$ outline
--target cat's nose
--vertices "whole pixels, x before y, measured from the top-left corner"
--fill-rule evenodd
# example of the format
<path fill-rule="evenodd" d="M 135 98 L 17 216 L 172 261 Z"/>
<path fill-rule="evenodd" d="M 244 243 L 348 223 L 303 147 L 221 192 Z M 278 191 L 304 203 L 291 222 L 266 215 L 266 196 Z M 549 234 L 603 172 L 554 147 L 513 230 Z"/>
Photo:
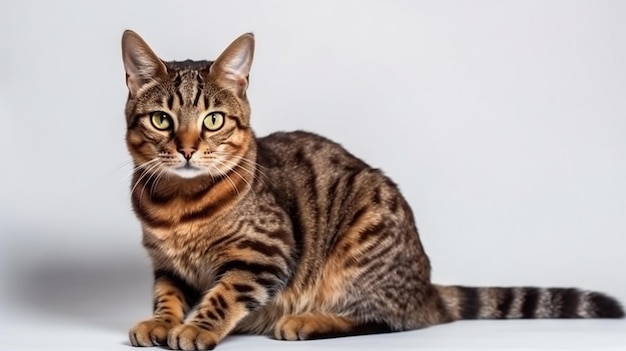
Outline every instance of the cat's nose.
<path fill-rule="evenodd" d="M 178 152 L 182 154 L 186 160 L 189 160 L 197 150 L 196 148 L 190 147 L 182 147 L 178 149 Z"/>

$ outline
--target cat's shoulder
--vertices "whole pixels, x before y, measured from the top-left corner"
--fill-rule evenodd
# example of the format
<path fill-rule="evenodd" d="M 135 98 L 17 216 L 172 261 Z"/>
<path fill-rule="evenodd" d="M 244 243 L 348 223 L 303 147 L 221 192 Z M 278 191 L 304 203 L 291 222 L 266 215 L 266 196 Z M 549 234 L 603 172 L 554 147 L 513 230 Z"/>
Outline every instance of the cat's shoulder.
<path fill-rule="evenodd" d="M 276 148 L 274 147 L 289 148 L 292 150 L 299 148 L 312 148 L 317 149 L 325 147 L 342 147 L 338 143 L 318 134 L 306 131 L 298 130 L 294 131 L 279 131 L 257 139 L 258 143 L 262 146 Z"/>
<path fill-rule="evenodd" d="M 351 170 L 372 168 L 370 166 L 344 148 L 341 144 L 323 136 L 310 132 L 298 130 L 287 132 L 276 132 L 261 138 L 257 139 L 258 143 L 259 155 L 263 163 L 279 165 L 285 162 L 294 161 L 297 163 L 308 162 L 312 162 L 321 167 L 335 167 L 340 164 L 345 168 L 347 164 Z"/>

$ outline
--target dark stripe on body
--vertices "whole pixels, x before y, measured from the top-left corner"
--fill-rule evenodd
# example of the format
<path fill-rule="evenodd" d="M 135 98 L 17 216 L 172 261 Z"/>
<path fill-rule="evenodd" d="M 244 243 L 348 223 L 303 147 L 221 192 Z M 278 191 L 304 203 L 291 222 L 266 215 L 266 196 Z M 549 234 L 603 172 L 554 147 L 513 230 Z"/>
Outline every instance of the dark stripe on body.
<path fill-rule="evenodd" d="M 247 248 L 253 250 L 262 254 L 269 257 L 275 256 L 279 256 L 283 257 L 283 253 L 280 247 L 273 245 L 266 244 L 260 241 L 247 239 L 248 240 L 241 241 L 237 246 L 238 248 L 243 249 Z"/>
<path fill-rule="evenodd" d="M 337 184 L 335 188 L 332 188 L 333 192 L 328 191 L 329 203 L 327 217 L 329 219 L 328 228 L 333 231 L 332 238 L 331 237 L 329 248 L 333 248 L 335 244 L 339 241 L 341 234 L 352 226 L 355 220 L 363 213 L 355 214 L 351 217 L 346 216 L 346 209 L 348 204 L 352 203 L 356 186 L 354 186 L 356 178 L 360 172 L 359 171 L 350 173 L 345 177 L 339 178 L 333 185 Z M 345 227 L 345 221 L 344 217 L 353 218 Z"/>
<path fill-rule="evenodd" d="M 206 204 L 200 209 L 193 212 L 189 212 L 180 217 L 180 221 L 183 222 L 192 221 L 205 218 L 218 210 L 234 198 L 236 194 L 232 192 L 232 188 L 228 188 L 228 191 L 223 191 L 219 193 L 220 197 L 211 201 Z M 237 189 L 244 183 L 244 178 L 239 177 L 235 177 L 231 180 Z M 227 182 L 227 181 L 232 173 L 232 169 L 231 172 L 228 174 L 217 183 L 211 185 L 214 188 L 218 185 L 223 182 Z"/>
<path fill-rule="evenodd" d="M 157 228 L 170 227 L 174 224 L 172 222 L 158 218 L 157 218 L 147 211 L 147 209 L 141 204 L 139 199 L 141 194 L 136 192 L 131 195 L 131 200 L 133 207 L 133 209 L 137 216 L 141 218 L 141 219 L 152 227 Z"/>
<path fill-rule="evenodd" d="M 228 272 L 235 271 L 243 271 L 252 273 L 254 275 L 269 274 L 276 277 L 281 278 L 287 276 L 283 269 L 278 266 L 271 264 L 265 264 L 252 262 L 248 262 L 241 260 L 232 260 L 221 266 L 217 273 L 218 277 Z"/>
<path fill-rule="evenodd" d="M 240 240 L 240 236 L 236 235 L 234 235 L 239 233 L 239 231 L 243 225 L 240 220 L 240 223 L 238 223 L 238 227 L 229 234 L 231 235 L 225 235 L 214 241 L 209 245 L 209 249 L 214 249 L 219 250 L 224 248 L 231 244 Z M 217 247 L 220 246 L 219 248 Z"/>
<path fill-rule="evenodd" d="M 377 223 L 368 225 L 360 234 L 359 237 L 359 243 L 362 244 L 373 236 L 380 235 L 381 233 L 387 226 L 384 219 L 382 219 Z"/>
<path fill-rule="evenodd" d="M 368 254 L 360 256 L 360 260 L 354 262 L 350 261 L 347 262 L 346 267 L 357 266 L 355 267 L 363 268 L 372 262 L 381 262 L 385 256 L 386 257 L 393 248 L 393 246 L 388 244 L 381 249 L 375 245 L 378 249 L 378 252 L 374 253 L 375 252 L 369 252 Z M 371 266 L 365 273 L 371 270 Z"/>

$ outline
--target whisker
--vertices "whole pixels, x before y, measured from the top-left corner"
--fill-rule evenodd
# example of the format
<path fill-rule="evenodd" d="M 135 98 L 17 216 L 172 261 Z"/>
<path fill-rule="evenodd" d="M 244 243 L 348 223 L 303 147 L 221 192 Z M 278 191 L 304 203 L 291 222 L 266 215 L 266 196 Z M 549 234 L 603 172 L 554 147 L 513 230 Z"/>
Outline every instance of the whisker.
<path fill-rule="evenodd" d="M 263 166 L 257 162 L 249 159 L 244 156 L 232 154 L 221 151 L 217 151 L 213 153 L 213 154 L 231 159 L 237 162 L 241 161 L 247 164 L 252 166 L 256 169 L 263 173 L 263 171 L 268 170 L 268 168 Z"/>
<path fill-rule="evenodd" d="M 229 183 L 237 195 L 240 195 L 239 191 L 235 184 L 234 183 L 226 173 L 221 170 L 213 164 L 210 165 L 217 171 L 219 175 L 225 178 Z M 219 163 L 219 165 L 222 165 L 220 160 L 213 160 L 217 163 Z"/>
<path fill-rule="evenodd" d="M 237 165 L 239 164 L 232 162 L 234 161 L 226 160 L 220 160 L 216 159 L 215 161 L 220 163 L 220 165 L 224 165 L 228 166 L 231 165 L 230 171 L 237 175 L 240 179 L 244 181 L 249 188 L 254 192 L 254 190 L 251 183 L 236 170 Z M 225 175 L 228 177 L 226 174 Z"/>
<path fill-rule="evenodd" d="M 264 170 L 268 169 L 253 161 L 247 160 L 249 159 L 242 158 L 239 163 L 238 166 L 243 169 L 254 175 L 255 179 L 261 181 L 270 182 L 271 180 L 270 178 Z M 244 167 L 251 167 L 254 169 L 252 170 Z"/>
<path fill-rule="evenodd" d="M 108 173 L 107 173 L 106 177 L 110 177 L 112 175 L 116 172 L 127 166 L 133 162 L 133 159 L 129 159 L 121 163 Z"/>
<path fill-rule="evenodd" d="M 230 166 L 233 168 L 238 168 L 247 172 L 248 174 L 253 175 L 254 179 L 264 182 L 271 182 L 270 177 L 262 169 L 268 169 L 255 162 L 248 159 L 242 156 L 236 155 L 230 155 L 226 153 L 220 152 L 216 152 L 214 156 L 223 157 L 227 159 L 223 161 L 228 161 Z M 247 167 L 252 167 L 252 169 L 246 168 Z"/>
<path fill-rule="evenodd" d="M 151 160 L 139 165 L 132 168 L 131 172 L 130 172 L 123 178 L 126 179 L 130 177 L 138 170 L 142 168 L 146 168 L 149 165 L 153 163 L 161 161 L 158 159 L 151 159 Z"/>
<path fill-rule="evenodd" d="M 143 185 L 143 187 L 140 194 L 140 204 L 142 201 L 142 199 L 146 186 L 155 175 L 157 175 L 157 177 L 154 179 L 158 179 L 158 174 L 164 169 L 162 167 L 161 169 L 157 169 L 156 172 L 151 172 L 150 176 L 147 178 Z M 150 188 L 150 194 L 152 197 L 154 186 L 155 188 L 155 186 L 154 182 Z M 152 170 L 156 169 L 154 168 L 154 166 Z"/>
<path fill-rule="evenodd" d="M 124 176 L 120 179 L 119 178 L 118 184 L 126 180 L 132 176 L 138 169 L 143 168 L 152 163 L 158 161 L 158 159 L 153 159 L 151 160 L 146 162 L 138 166 L 134 166 L 130 171 L 129 173 Z M 128 160 L 130 161 L 126 161 L 126 165 L 130 164 L 134 161 L 132 160 Z M 108 175 L 110 176 L 115 172 L 117 171 L 113 171 Z M 122 168 L 125 166 L 121 166 L 117 168 L 119 169 L 118 170 Z"/>
<path fill-rule="evenodd" d="M 131 190 L 131 194 L 134 193 L 135 190 L 137 186 L 147 174 L 151 173 L 152 171 L 161 165 L 161 162 L 156 162 L 155 164 L 151 165 L 146 169 L 144 169 L 138 178 Z M 144 188 L 143 190 L 142 188 L 142 194 L 143 192 Z M 145 184 L 144 187 L 145 189 Z"/>
<path fill-rule="evenodd" d="M 163 167 L 165 168 L 160 169 L 154 182 L 153 185 L 150 190 L 150 195 L 153 196 L 154 194 L 154 190 L 158 185 L 159 181 L 164 177 L 168 177 L 167 168 Z"/>

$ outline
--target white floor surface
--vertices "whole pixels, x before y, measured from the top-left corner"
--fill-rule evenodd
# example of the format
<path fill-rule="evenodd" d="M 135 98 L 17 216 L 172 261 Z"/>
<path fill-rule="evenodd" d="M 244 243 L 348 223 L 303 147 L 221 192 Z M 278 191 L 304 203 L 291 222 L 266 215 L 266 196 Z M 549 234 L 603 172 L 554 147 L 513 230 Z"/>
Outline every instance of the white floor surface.
<path fill-rule="evenodd" d="M 590 320 L 561 321 L 553 320 L 539 321 L 465 321 L 416 331 L 309 341 L 289 342 L 275 340 L 260 336 L 237 336 L 229 337 L 217 346 L 217 350 L 410 350 L 605 350 L 626 350 L 626 321 Z M 134 350 L 127 341 L 126 331 L 119 328 L 102 327 L 95 324 L 48 320 L 44 322 L 23 321 L 9 322 L 2 326 L 0 341 L 0 350 L 22 351 L 57 350 Z"/>

